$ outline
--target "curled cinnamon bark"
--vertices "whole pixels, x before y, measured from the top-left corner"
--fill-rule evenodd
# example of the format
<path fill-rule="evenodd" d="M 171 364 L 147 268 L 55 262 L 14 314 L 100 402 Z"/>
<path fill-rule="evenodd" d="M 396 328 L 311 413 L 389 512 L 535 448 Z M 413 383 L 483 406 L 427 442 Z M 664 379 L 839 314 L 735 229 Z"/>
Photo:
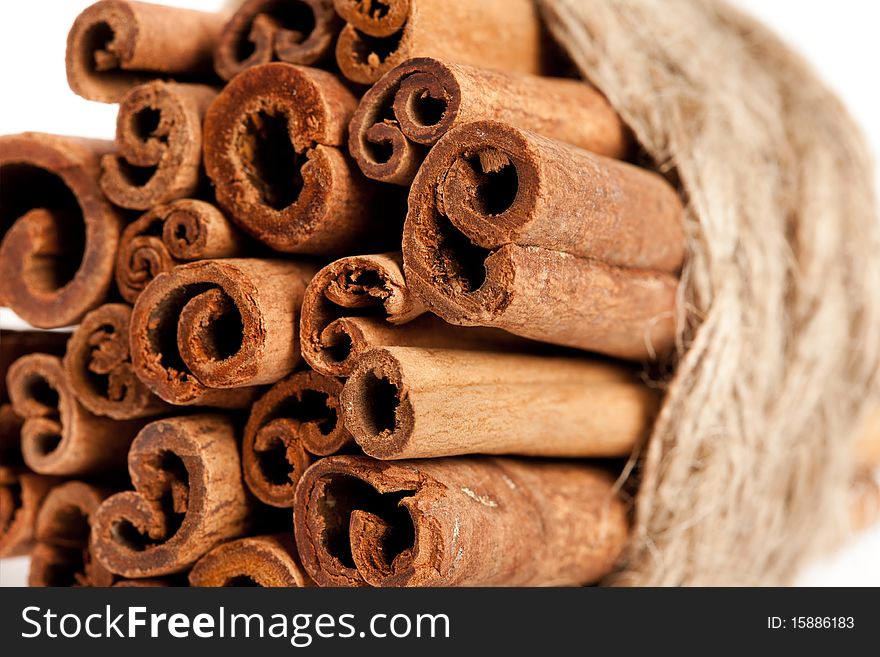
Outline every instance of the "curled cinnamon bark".
<path fill-rule="evenodd" d="M 173 587 L 185 587 L 187 583 L 172 577 L 162 578 L 155 578 L 127 579 L 120 579 L 111 586 L 114 588 L 132 588 Z"/>
<path fill-rule="evenodd" d="M 144 422 L 140 420 L 115 421 L 94 415 L 79 403 L 59 358 L 44 354 L 31 354 L 18 359 L 9 369 L 7 383 L 14 411 L 24 419 L 21 434 L 21 444 L 24 461 L 33 470 L 41 474 L 62 475 L 96 474 L 123 468 L 130 443 Z"/>
<path fill-rule="evenodd" d="M 300 357 L 297 335 L 298 321 L 297 314 L 305 287 L 314 272 L 312 265 L 297 262 L 250 259 L 204 260 L 183 265 L 154 279 L 138 298 L 131 319 L 131 356 L 135 373 L 157 396 L 170 403 L 181 405 L 193 404 L 233 408 L 248 407 L 259 393 L 257 386 L 276 382 L 293 370 Z"/>
<path fill-rule="evenodd" d="M 505 458 L 461 458 L 385 463 L 358 456 L 335 456 L 319 461 L 307 471 L 297 488 L 294 518 L 297 543 L 305 569 L 320 586 L 480 586 L 575 585 L 593 582 L 609 573 L 628 535 L 624 504 L 615 496 L 612 477 L 589 465 L 572 463 L 527 461 Z"/>
<path fill-rule="evenodd" d="M 31 550 L 33 544 L 35 523 L 40 506 L 51 488 L 61 482 L 58 478 L 35 474 L 24 469 L 0 466 L 0 559 L 26 554 Z"/>
<path fill-rule="evenodd" d="M 647 436 L 659 404 L 658 394 L 637 382 L 633 371 L 620 366 L 588 360 L 396 347 L 372 349 L 362 356 L 342 393 L 345 424 L 367 455 L 382 459 L 419 458 L 481 453 L 565 457 L 617 457 L 629 455 L 635 446 Z"/>
<path fill-rule="evenodd" d="M 132 444 L 128 459 L 129 471 L 135 490 L 119 493 L 108 498 L 95 513 L 92 524 L 92 553 L 105 568 L 118 575 L 137 578 L 169 574 L 185 570 L 219 543 L 242 535 L 248 528 L 252 503 L 242 483 L 236 433 L 231 419 L 218 415 L 196 415 L 158 420 L 144 427 Z"/>
<path fill-rule="evenodd" d="M 353 443 L 352 436 L 343 424 L 339 396 L 342 390 L 342 383 L 336 379 L 310 371 L 300 371 L 277 383 L 253 406 L 245 431 L 242 449 L 244 478 L 251 492 L 264 503 L 277 507 L 292 507 L 295 484 L 316 456 L 326 456 L 337 452 Z"/>
<path fill-rule="evenodd" d="M 114 576 L 93 559 L 89 546 L 89 538 L 93 514 L 112 491 L 79 481 L 69 481 L 52 489 L 44 500 L 36 521 L 35 535 L 37 544 L 33 551 L 28 581 L 28 586 L 83 586 L 106 587 L 113 584 Z"/>
<path fill-rule="evenodd" d="M 227 587 L 248 586 L 271 587 L 305 587 L 315 585 L 303 569 L 297 554 L 292 532 L 280 534 L 250 537 L 228 542 L 217 547 L 200 559 L 189 574 L 190 585 L 200 587 Z"/>
<path fill-rule="evenodd" d="M 608 157 L 624 158 L 629 150 L 630 136 L 620 118 L 601 93 L 582 81 L 510 73 L 445 62 L 432 58 L 417 58 L 405 62 L 388 72 L 363 96 L 350 124 L 349 150 L 366 176 L 383 182 L 406 185 L 411 183 L 428 149 L 450 130 L 458 125 L 489 119 L 501 121 Z"/>
<path fill-rule="evenodd" d="M 487 66 L 501 70 L 541 74 L 543 59 L 540 19 L 534 3 L 524 0 L 385 0 L 378 2 L 363 0 L 335 0 L 336 11 L 349 23 L 343 28 L 336 46 L 337 63 L 345 76 L 356 83 L 372 84 L 389 70 L 407 59 L 419 56 L 431 56 L 478 66 Z"/>
<path fill-rule="evenodd" d="M 22 356 L 32 353 L 42 353 L 60 356 L 64 354 L 70 334 L 65 332 L 51 331 L 19 331 L 0 329 L 0 403 L 6 403 L 9 399 L 6 381 L 6 375 L 11 365 Z"/>
<path fill-rule="evenodd" d="M 215 186 L 218 204 L 247 232 L 274 249 L 292 253 L 333 254 L 390 240 L 376 219 L 378 210 L 372 206 L 375 184 L 364 177 L 344 149 L 347 125 L 358 102 L 337 78 L 326 71 L 275 62 L 251 68 L 231 80 L 208 111 L 205 124 L 205 167 Z"/>
<path fill-rule="evenodd" d="M 334 44 L 342 23 L 333 6 L 332 0 L 246 0 L 225 25 L 214 56 L 214 64 L 217 74 L 226 81 L 248 68 L 278 60 L 292 64 L 312 65 L 320 62 L 332 54 Z"/>
<path fill-rule="evenodd" d="M 156 80 L 131 89 L 121 101 L 117 118 L 116 137 L 116 152 L 102 157 L 100 187 L 113 203 L 128 209 L 146 210 L 158 204 L 192 195 L 198 190 L 201 180 L 202 124 L 206 110 L 218 93 L 212 88 L 204 85 L 184 84 Z"/>
<path fill-rule="evenodd" d="M 53 328 L 75 324 L 84 314 L 104 301 L 112 282 L 114 260 L 121 227 L 120 216 L 106 200 L 98 186 L 99 157 L 112 148 L 112 143 L 33 133 L 0 136 L 0 235 L 0 299 L 30 324 L 42 328 Z"/>
<path fill-rule="evenodd" d="M 403 240 L 406 281 L 425 305 L 450 323 L 496 327 L 524 337 L 631 359 L 655 358 L 673 347 L 676 271 L 684 257 L 681 207 L 674 191 L 658 176 L 500 123 L 479 122 L 454 129 L 441 139 L 426 159 L 411 189 Z"/>
<path fill-rule="evenodd" d="M 81 404 L 93 414 L 120 420 L 151 417 L 169 411 L 170 406 L 151 393 L 147 387 L 136 377 L 131 364 L 129 334 L 131 307 L 124 304 L 105 304 L 85 316 L 77 329 L 71 336 L 63 362 L 71 390 Z"/>
<path fill-rule="evenodd" d="M 402 256 L 398 251 L 381 254 L 343 257 L 321 269 L 310 282 L 304 295 L 300 324 L 302 356 L 311 367 L 322 374 L 345 377 L 350 375 L 360 355 L 371 347 L 387 345 L 449 348 L 465 350 L 482 350 L 519 349 L 523 346 L 509 334 L 491 329 L 463 328 L 449 324 L 430 314 L 406 286 L 402 269 Z"/>
<path fill-rule="evenodd" d="M 76 19 L 68 35 L 66 61 L 68 83 L 74 92 L 87 99 L 110 103 L 118 102 L 129 89 L 158 77 L 182 80 L 212 80 L 213 51 L 225 20 L 223 15 L 126 0 L 102 0 L 85 9 Z"/>
<path fill-rule="evenodd" d="M 116 261 L 116 280 L 120 293 L 127 302 L 134 303 L 141 292 L 155 277 L 186 261 L 234 257 L 244 254 L 250 243 L 214 205 L 203 201 L 190 199 L 181 199 L 157 206 L 127 226 L 122 234 Z"/>

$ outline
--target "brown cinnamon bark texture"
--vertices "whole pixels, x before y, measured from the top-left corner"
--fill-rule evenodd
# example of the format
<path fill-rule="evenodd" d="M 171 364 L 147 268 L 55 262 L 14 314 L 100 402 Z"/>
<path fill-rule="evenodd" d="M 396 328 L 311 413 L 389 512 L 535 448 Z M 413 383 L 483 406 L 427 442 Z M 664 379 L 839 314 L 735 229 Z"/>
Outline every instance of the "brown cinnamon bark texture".
<path fill-rule="evenodd" d="M 49 490 L 61 481 L 56 478 L 35 474 L 22 468 L 15 468 L 0 466 L 0 558 L 4 558 L 27 554 L 33 546 L 34 530 L 38 511 Z"/>
<path fill-rule="evenodd" d="M 66 375 L 73 393 L 82 405 L 93 414 L 120 420 L 150 417 L 169 412 L 171 407 L 153 394 L 135 375 L 131 363 L 129 333 L 131 307 L 124 304 L 105 304 L 85 316 L 77 329 L 71 336 L 63 362 Z"/>
<path fill-rule="evenodd" d="M 111 494 L 111 490 L 78 481 L 69 481 L 52 489 L 44 500 L 36 520 L 35 536 L 37 544 L 32 552 L 28 586 L 83 586 L 106 587 L 113 584 L 114 576 L 92 558 L 89 546 L 89 538 L 92 518 L 99 505 Z"/>
<path fill-rule="evenodd" d="M 93 556 L 109 571 L 127 577 L 138 578 L 169 574 L 186 570 L 203 555 L 220 543 L 242 535 L 247 530 L 253 504 L 242 483 L 236 433 L 232 420 L 220 415 L 195 415 L 154 421 L 144 428 L 133 443 L 128 457 L 129 471 L 135 490 L 119 493 L 107 499 L 94 514 L 91 539 Z"/>
<path fill-rule="evenodd" d="M 112 149 L 112 143 L 34 133 L 0 136 L 0 237 L 0 299 L 30 324 L 42 328 L 54 328 L 74 324 L 87 312 L 103 302 L 112 283 L 113 267 L 121 226 L 120 216 L 107 201 L 98 186 L 100 156 Z"/>
<path fill-rule="evenodd" d="M 209 587 L 258 586 L 263 587 L 305 587 L 314 585 L 300 563 L 292 532 L 281 534 L 250 537 L 228 542 L 217 547 L 200 559 L 189 574 L 190 586 Z"/>
<path fill-rule="evenodd" d="M 521 350 L 525 344 L 509 334 L 491 329 L 457 327 L 427 313 L 421 302 L 411 293 L 404 280 L 401 255 L 398 251 L 381 254 L 343 257 L 320 270 L 308 285 L 304 295 L 300 326 L 302 356 L 311 367 L 322 374 L 345 377 L 351 374 L 360 355 L 369 348 L 385 345 L 450 348 L 465 350 Z"/>
<path fill-rule="evenodd" d="M 431 58 L 417 58 L 405 62 L 388 72 L 363 96 L 350 125 L 349 150 L 367 177 L 404 186 L 411 183 L 428 149 L 453 127 L 481 120 L 498 120 L 608 157 L 625 158 L 630 147 L 630 135 L 621 120 L 605 98 L 593 87 L 581 81 L 510 73 L 446 62 Z"/>
<path fill-rule="evenodd" d="M 291 253 L 336 254 L 355 248 L 367 248 L 391 237 L 381 235 L 384 225 L 377 220 L 378 208 L 373 206 L 375 184 L 364 177 L 344 148 L 347 126 L 358 101 L 332 73 L 283 63 L 272 63 L 250 68 L 231 80 L 209 109 L 205 124 L 205 169 L 216 187 L 217 203 L 247 232 L 274 249 Z"/>
<path fill-rule="evenodd" d="M 294 521 L 299 554 L 308 573 L 321 586 L 405 586 L 576 585 L 594 582 L 609 573 L 627 538 L 625 505 L 615 495 L 612 476 L 591 466 L 574 463 L 525 461 L 507 458 L 463 458 L 385 463 L 358 456 L 335 456 L 319 461 L 307 471 L 297 488 Z"/>
<path fill-rule="evenodd" d="M 647 435 L 660 402 L 656 393 L 637 381 L 634 371 L 620 366 L 589 360 L 398 347 L 374 348 L 363 355 L 341 393 L 346 426 L 367 454 L 380 459 L 420 458 L 481 453 L 565 457 L 621 457 L 629 454 Z"/>
<path fill-rule="evenodd" d="M 144 424 L 143 420 L 114 421 L 107 418 L 95 416 L 80 404 L 59 358 L 44 354 L 30 354 L 19 359 L 11 366 L 7 375 L 7 384 L 14 411 L 24 420 L 21 432 L 21 448 L 25 463 L 33 470 L 41 474 L 60 475 L 105 474 L 124 468 L 127 451 L 136 433 Z"/>
<path fill-rule="evenodd" d="M 131 319 L 131 356 L 135 373 L 157 396 L 170 403 L 184 405 L 193 404 L 233 408 L 248 407 L 260 392 L 256 386 L 274 383 L 292 371 L 300 358 L 298 343 L 298 314 L 304 290 L 314 271 L 313 265 L 287 261 L 249 259 L 204 260 L 183 265 L 154 279 L 137 299 Z"/>
<path fill-rule="evenodd" d="M 332 56 L 336 38 L 342 26 L 342 22 L 334 9 L 332 0 L 246 0 L 224 26 L 214 57 L 215 71 L 226 81 L 248 68 L 278 60 L 292 64 L 307 65 L 318 64 Z"/>
<path fill-rule="evenodd" d="M 14 411 L 10 403 L 2 403 L 0 406 L 0 467 L 18 465 L 22 463 L 20 443 L 21 431 L 23 421 Z"/>
<path fill-rule="evenodd" d="M 542 73 L 543 59 L 540 19 L 535 4 L 527 0 L 386 0 L 380 3 L 357 0 L 334 0 L 337 11 L 348 23 L 343 29 L 336 46 L 337 63 L 345 76 L 356 83 L 372 84 L 390 69 L 410 58 L 428 56 L 503 70 L 537 74 Z"/>
<path fill-rule="evenodd" d="M 155 277 L 186 261 L 234 257 L 242 255 L 252 246 L 247 238 L 212 204 L 200 200 L 180 199 L 166 204 L 158 205 L 127 226 L 122 233 L 116 261 L 116 280 L 121 296 L 130 303 L 134 303 L 141 292 Z"/>
<path fill-rule="evenodd" d="M 65 332 L 19 331 L 0 329 L 0 403 L 9 402 L 9 397 L 6 382 L 6 375 L 11 365 L 22 356 L 33 353 L 42 353 L 60 356 L 64 354 L 70 334 Z"/>
<path fill-rule="evenodd" d="M 674 341 L 675 273 L 683 259 L 683 231 L 680 204 L 673 189 L 657 175 L 496 122 L 479 122 L 450 130 L 430 152 L 412 185 L 403 241 L 406 282 L 429 309 L 454 324 L 494 326 L 528 338 L 632 359 L 649 359 L 670 351 Z"/>
<path fill-rule="evenodd" d="M 300 371 L 275 384 L 253 407 L 245 429 L 242 452 L 244 478 L 251 492 L 264 503 L 277 507 L 292 507 L 295 484 L 316 457 L 333 454 L 353 444 L 353 438 L 343 424 L 339 397 L 342 390 L 342 381 L 310 371 Z"/>
<path fill-rule="evenodd" d="M 209 81 L 213 79 L 213 52 L 226 17 L 222 15 L 128 0 L 102 0 L 84 10 L 76 19 L 68 35 L 66 58 L 67 78 L 71 89 L 83 98 L 110 103 L 119 102 L 128 90 L 156 78 L 171 78 L 184 81 Z"/>
<path fill-rule="evenodd" d="M 102 190 L 113 203 L 127 209 L 146 210 L 156 205 L 195 194 L 201 182 L 202 125 L 205 112 L 217 94 L 216 90 L 206 85 L 184 84 L 155 80 L 130 90 L 121 101 L 117 118 L 116 139 L 116 152 L 104 156 L 101 162 L 102 172 L 100 183 Z"/>

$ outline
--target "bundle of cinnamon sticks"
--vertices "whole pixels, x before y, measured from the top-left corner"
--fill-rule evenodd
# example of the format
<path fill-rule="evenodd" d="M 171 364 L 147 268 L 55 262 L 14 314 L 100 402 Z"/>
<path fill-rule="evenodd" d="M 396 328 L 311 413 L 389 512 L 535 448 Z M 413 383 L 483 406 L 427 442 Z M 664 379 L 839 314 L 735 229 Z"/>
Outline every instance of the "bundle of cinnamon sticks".
<path fill-rule="evenodd" d="M 246 0 L 231 15 L 211 14 L 127 0 L 101 0 L 80 14 L 69 33 L 66 64 L 70 88 L 87 99 L 120 105 L 114 142 L 31 133 L 0 137 L 0 301 L 36 328 L 68 330 L 0 334 L 0 556 L 31 553 L 31 585 L 126 586 L 358 586 L 579 585 L 597 583 L 612 572 L 628 540 L 627 464 L 649 433 L 663 394 L 648 376 L 674 349 L 676 292 L 686 238 L 677 189 L 640 159 L 633 137 L 605 98 L 586 82 L 566 77 L 567 67 L 547 39 L 531 0 Z"/>

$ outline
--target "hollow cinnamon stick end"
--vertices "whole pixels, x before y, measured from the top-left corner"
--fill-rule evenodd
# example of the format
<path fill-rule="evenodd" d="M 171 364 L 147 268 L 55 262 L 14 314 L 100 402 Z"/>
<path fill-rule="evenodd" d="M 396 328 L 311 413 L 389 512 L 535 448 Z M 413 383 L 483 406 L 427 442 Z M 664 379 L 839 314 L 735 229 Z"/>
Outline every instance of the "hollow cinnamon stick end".
<path fill-rule="evenodd" d="M 303 587 L 312 586 L 313 582 L 303 570 L 298 560 L 292 535 L 280 534 L 240 539 L 223 544 L 214 549 L 199 560 L 188 575 L 191 586 L 210 587 L 260 586 L 265 587 Z"/>

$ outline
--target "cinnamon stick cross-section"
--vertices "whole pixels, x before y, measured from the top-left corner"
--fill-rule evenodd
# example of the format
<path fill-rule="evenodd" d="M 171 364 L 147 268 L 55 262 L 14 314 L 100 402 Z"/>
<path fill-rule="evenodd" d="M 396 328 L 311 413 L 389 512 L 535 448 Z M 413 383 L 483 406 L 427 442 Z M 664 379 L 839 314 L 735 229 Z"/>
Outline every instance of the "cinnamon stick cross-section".
<path fill-rule="evenodd" d="M 189 575 L 190 586 L 205 587 L 231 587 L 248 586 L 271 587 L 305 587 L 315 585 L 301 566 L 291 531 L 287 533 L 244 538 L 225 543 L 215 548 L 196 563 Z"/>
<path fill-rule="evenodd" d="M 114 262 L 121 226 L 120 216 L 105 198 L 98 185 L 100 156 L 112 149 L 112 143 L 34 133 L 0 136 L 0 272 L 0 299 L 30 324 L 42 328 L 55 328 L 74 324 L 88 311 L 104 302 L 112 283 Z"/>
<path fill-rule="evenodd" d="M 621 366 L 583 359 L 398 347 L 374 348 L 363 355 L 341 393 L 346 425 L 367 455 L 383 459 L 421 458 L 481 453 L 563 457 L 625 457 L 647 436 L 659 404 L 659 396 L 637 380 L 634 371 Z"/>
<path fill-rule="evenodd" d="M 609 573 L 627 538 L 625 507 L 615 495 L 611 476 L 587 464 L 527 461 L 505 458 L 434 459 L 385 463 L 358 456 L 333 456 L 315 463 L 305 474 L 297 488 L 294 516 L 296 541 L 304 567 L 320 586 L 578 585 L 594 582 Z"/>
<path fill-rule="evenodd" d="M 349 90 L 330 72 L 282 63 L 272 63 L 251 68 L 236 76 L 223 90 L 208 111 L 205 124 L 205 168 L 215 186 L 218 204 L 247 232 L 274 249 L 285 252 L 329 255 L 394 240 L 382 232 L 394 223 L 385 219 L 379 224 L 379 208 L 374 205 L 375 184 L 364 177 L 344 149 L 346 129 L 357 102 Z"/>
<path fill-rule="evenodd" d="M 36 544 L 32 555 L 28 581 L 28 586 L 82 586 L 105 587 L 113 584 L 114 576 L 92 558 L 89 542 L 92 516 L 99 506 L 113 491 L 80 481 L 69 481 L 52 489 L 45 499 L 37 517 L 35 532 Z"/>
<path fill-rule="evenodd" d="M 256 386 L 274 383 L 292 371 L 300 357 L 297 338 L 298 312 L 304 290 L 315 269 L 312 265 L 288 261 L 249 259 L 202 260 L 182 265 L 155 278 L 138 297 L 131 319 L 131 356 L 135 373 L 156 395 L 168 402 L 181 405 L 194 404 L 233 408 L 248 407 L 260 392 Z"/>
<path fill-rule="evenodd" d="M 453 127 L 481 120 L 497 120 L 553 138 L 608 157 L 624 158 L 630 149 L 630 135 L 621 120 L 605 98 L 593 87 L 581 81 L 511 73 L 441 61 L 434 58 L 417 58 L 404 62 L 387 73 L 364 95 L 350 123 L 349 150 L 367 177 L 385 182 L 409 186 L 428 149 Z"/>
<path fill-rule="evenodd" d="M 244 255 L 247 250 L 254 252 L 253 245 L 215 206 L 204 201 L 191 199 L 180 199 L 153 208 L 127 226 L 122 233 L 116 260 L 116 280 L 120 293 L 127 302 L 134 303 L 141 292 L 155 277 L 184 262 L 206 259 L 226 258 Z"/>
<path fill-rule="evenodd" d="M 71 89 L 83 98 L 109 103 L 118 102 L 129 89 L 158 77 L 187 81 L 213 81 L 213 52 L 225 20 L 223 15 L 128 0 L 102 0 L 86 8 L 76 19 L 68 35 L 66 57 L 67 78 Z"/>
<path fill-rule="evenodd" d="M 223 28 L 214 58 L 215 71 L 225 80 L 231 80 L 234 76 L 248 68 L 278 60 L 292 64 L 313 65 L 320 63 L 332 55 L 336 38 L 342 26 L 342 22 L 334 9 L 332 0 L 245 0 Z"/>
<path fill-rule="evenodd" d="M 206 110 L 217 94 L 216 90 L 205 85 L 183 84 L 155 80 L 130 90 L 121 101 L 117 118 L 116 137 L 116 152 L 102 157 L 101 188 L 110 200 L 117 205 L 129 209 L 146 210 L 156 205 L 195 194 L 202 182 L 201 166 L 202 150 L 202 124 Z"/>
<path fill-rule="evenodd" d="M 252 493 L 264 503 L 277 507 L 293 507 L 294 486 L 316 456 L 326 456 L 340 451 L 353 443 L 352 436 L 343 424 L 339 396 L 342 390 L 342 381 L 310 371 L 300 371 L 277 383 L 259 400 L 254 404 L 245 430 L 242 450 L 244 478 Z"/>
<path fill-rule="evenodd" d="M 129 471 L 135 490 L 116 494 L 104 501 L 92 519 L 92 554 L 110 572 L 127 577 L 149 577 L 183 571 L 218 544 L 244 534 L 249 526 L 253 504 L 242 483 L 236 431 L 231 420 L 223 416 L 206 414 L 158 420 L 144 427 L 133 443 L 128 457 Z"/>
<path fill-rule="evenodd" d="M 336 11 L 347 21 L 336 44 L 336 58 L 340 69 L 347 78 L 357 83 L 372 84 L 390 69 L 412 57 L 431 56 L 478 66 L 487 66 L 501 70 L 540 74 L 545 63 L 540 20 L 536 6 L 529 0 L 445 0 L 335 0 Z"/>
<path fill-rule="evenodd" d="M 62 481 L 58 478 L 35 474 L 24 468 L 0 466 L 0 559 L 27 554 L 33 546 L 35 524 L 39 509 L 50 489 Z"/>
<path fill-rule="evenodd" d="M 86 315 L 70 339 L 63 361 L 64 367 L 72 392 L 83 406 L 93 414 L 120 420 L 150 417 L 171 411 L 171 407 L 153 394 L 136 376 L 131 365 L 129 331 L 132 307 L 124 304 L 105 304 Z"/>
<path fill-rule="evenodd" d="M 404 233 L 403 252 L 407 283 L 428 308 L 453 324 L 494 326 L 525 337 L 632 359 L 650 359 L 666 353 L 673 347 L 676 274 L 683 260 L 684 244 L 682 209 L 674 189 L 656 174 L 497 122 L 485 121 L 462 126 L 447 133 L 430 152 L 413 183 Z"/>

